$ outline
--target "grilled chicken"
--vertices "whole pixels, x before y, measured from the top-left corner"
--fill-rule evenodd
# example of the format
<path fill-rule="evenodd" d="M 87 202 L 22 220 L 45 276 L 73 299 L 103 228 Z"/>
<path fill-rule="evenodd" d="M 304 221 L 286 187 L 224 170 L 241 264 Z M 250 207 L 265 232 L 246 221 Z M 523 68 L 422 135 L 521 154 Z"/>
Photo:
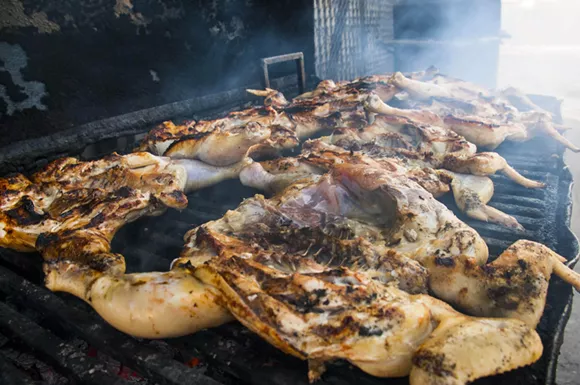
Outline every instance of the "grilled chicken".
<path fill-rule="evenodd" d="M 410 384 L 462 384 L 532 363 L 540 357 L 543 347 L 534 329 L 545 306 L 548 280 L 553 272 L 580 290 L 580 277 L 563 264 L 563 258 L 535 242 L 521 241 L 513 245 L 496 261 L 487 265 L 488 250 L 481 237 L 432 196 L 453 190 L 458 204 L 473 215 L 502 216 L 486 206 L 493 190 L 486 177 L 458 173 L 484 173 L 506 169 L 506 164 L 484 166 L 471 144 L 443 129 L 374 116 L 369 102 L 370 89 L 386 99 L 394 92 L 392 77 L 369 77 L 351 82 L 323 83 L 312 93 L 289 102 L 274 90 L 263 91 L 269 106 L 232 113 L 223 119 L 173 126 L 168 123 L 148 135 L 141 148 L 182 159 L 171 159 L 144 153 L 110 157 L 94 162 L 80 162 L 72 158 L 61 159 L 28 179 L 20 175 L 0 180 L 0 245 L 23 251 L 37 250 L 43 255 L 46 284 L 51 290 L 68 292 L 88 302 L 102 317 L 118 329 L 138 337 L 155 338 L 180 336 L 236 319 L 279 349 L 308 361 L 311 381 L 323 375 L 326 362 L 343 358 L 376 377 L 410 376 Z M 123 256 L 111 253 L 110 242 L 119 227 L 143 215 L 159 215 L 168 207 L 180 209 L 188 203 L 184 192 L 239 175 L 243 183 L 277 193 L 269 200 L 258 194 L 221 218 L 191 230 L 186 236 L 186 247 L 168 272 L 126 274 Z M 340 136 L 308 142 L 300 157 L 253 164 L 246 155 L 294 145 L 321 130 L 339 127 Z M 469 317 L 452 309 L 440 298 L 475 316 L 510 317 L 499 319 Z M 434 75 L 429 71 L 411 76 L 422 81 Z M 438 114 L 426 114 L 427 120 L 440 124 Z M 362 149 L 344 149 L 355 144 Z M 520 183 L 532 183 L 520 176 Z M 428 290 L 440 299 L 425 294 Z"/>
<path fill-rule="evenodd" d="M 185 136 L 192 135 L 198 133 L 195 127 L 196 122 L 192 120 L 191 121 L 187 121 L 180 125 L 177 125 L 170 121 L 165 121 L 147 133 L 136 150 L 138 152 L 149 152 L 155 155 L 163 155 L 169 146 L 174 142 Z"/>
<path fill-rule="evenodd" d="M 436 296 L 459 306 L 470 314 L 490 316 L 507 315 L 505 306 L 512 311 L 517 304 L 519 310 L 509 314 L 535 327 L 545 306 L 547 282 L 553 272 L 580 291 L 580 276 L 564 265 L 563 258 L 533 242 L 532 252 L 514 254 L 526 262 L 520 262 L 517 258 L 500 257 L 497 262 L 487 265 L 488 251 L 482 239 L 441 204 L 417 183 L 413 181 L 414 175 L 395 160 L 386 158 L 369 159 L 366 155 L 353 153 L 331 146 L 319 146 L 323 143 L 318 140 L 316 151 L 292 162 L 270 161 L 265 168 L 259 163 L 255 163 L 243 170 L 240 176 L 242 183 L 254 187 L 273 190 L 294 178 L 299 181 L 307 180 L 308 174 L 317 171 L 312 165 L 325 170 L 340 170 L 345 185 L 357 195 L 355 199 L 333 190 L 327 194 L 328 198 L 337 203 L 342 197 L 345 206 L 350 207 L 353 202 L 368 202 L 376 210 L 364 209 L 364 213 L 372 213 L 379 216 L 383 222 L 373 224 L 388 230 L 382 236 L 366 237 L 387 246 L 389 250 L 419 262 L 430 271 L 429 288 Z M 458 204 L 464 204 L 466 210 L 470 210 L 474 197 L 461 195 L 470 191 L 457 184 L 467 183 L 462 176 L 450 183 L 458 196 Z M 478 299 L 490 292 L 485 289 L 492 286 L 498 288 L 496 297 L 478 303 Z M 509 288 L 514 281 L 511 276 L 517 274 L 520 285 L 516 290 L 521 296 L 514 296 Z M 469 285 L 476 285 L 476 281 L 482 286 L 477 293 L 480 297 L 464 299 L 467 294 L 476 291 Z M 489 216 L 504 214 L 491 208 L 477 210 Z M 427 185 L 437 189 L 437 180 Z M 316 180 L 321 177 L 311 174 L 310 180 Z M 311 204 L 324 208 L 314 199 Z M 449 268 L 459 269 L 452 276 Z M 495 264 L 502 264 L 502 269 L 497 269 Z M 519 269 L 525 263 L 528 268 Z M 515 255 L 508 250 L 506 255 Z M 516 249 L 520 243 L 511 246 Z"/>
<path fill-rule="evenodd" d="M 485 262 L 488 252 L 481 238 L 403 172 L 386 172 L 388 162 L 353 155 L 342 163 L 342 154 L 329 152 L 310 159 L 314 167 L 332 168 L 333 172 L 293 184 L 270 200 L 260 196 L 244 201 L 237 210 L 187 233 L 185 250 L 169 272 L 126 274 L 123 257 L 110 251 L 110 240 L 121 225 L 146 213 L 159 213 L 163 193 L 177 197 L 174 207 L 184 206 L 183 185 L 183 170 L 169 161 L 151 155 L 115 157 L 116 164 L 103 174 L 93 164 L 67 160 L 32 177 L 38 183 L 62 185 L 65 191 L 46 208 L 52 220 L 63 221 L 73 206 L 75 222 L 39 235 L 35 245 L 45 260 L 46 285 L 52 290 L 69 292 L 87 301 L 103 318 L 121 330 L 139 337 L 157 338 L 183 335 L 230 321 L 234 317 L 281 350 L 309 361 L 312 381 L 322 374 L 325 362 L 340 358 L 347 360 L 371 374 L 382 377 L 411 375 L 411 384 L 462 383 L 534 362 L 541 354 L 541 344 L 536 333 L 523 322 L 515 319 L 470 318 L 422 292 L 433 286 L 425 268 L 432 264 L 450 266 L 446 259 Z M 493 358 L 481 363 L 468 360 L 462 353 L 466 347 L 488 350 Z M 84 197 L 74 185 L 93 191 L 103 189 L 103 193 Z M 160 183 L 165 172 L 181 184 Z M 6 202 L 18 202 L 6 188 Z M 31 190 L 21 178 L 11 181 Z M 119 182 L 128 185 L 115 192 Z M 543 307 L 541 300 L 532 305 Z"/>
<path fill-rule="evenodd" d="M 227 179 L 237 177 L 242 168 L 248 165 L 248 159 L 228 167 L 209 166 L 194 160 L 172 160 L 142 152 L 123 156 L 114 154 L 96 161 L 81 162 L 74 158 L 65 158 L 52 162 L 43 170 L 32 175 L 30 179 L 19 174 L 0 180 L 0 245 L 22 251 L 34 251 L 38 235 L 48 232 L 68 231 L 81 228 L 89 223 L 96 224 L 110 216 L 120 215 L 121 220 L 131 220 L 146 214 L 159 214 L 167 207 L 182 209 L 187 203 L 184 193 Z"/>
<path fill-rule="evenodd" d="M 337 130 L 338 134 L 333 134 L 331 143 L 335 143 L 341 140 L 345 134 L 350 139 L 356 139 L 361 145 L 378 144 L 386 150 L 392 148 L 392 152 L 413 159 L 420 159 L 434 167 L 447 169 L 451 171 L 482 176 L 486 176 L 501 172 L 517 183 L 529 188 L 536 188 L 545 187 L 542 183 L 525 178 L 509 165 L 505 159 L 498 154 L 492 152 L 476 153 L 475 146 L 456 133 L 444 127 L 417 122 L 405 116 L 390 113 L 376 117 L 373 124 L 357 132 L 346 129 Z M 383 106 L 391 109 L 374 96 L 370 96 L 369 102 L 373 111 L 381 110 Z"/>
<path fill-rule="evenodd" d="M 239 162 L 244 159 L 251 147 L 268 139 L 271 133 L 270 129 L 256 122 L 251 122 L 240 128 L 235 128 L 225 131 L 218 130 L 209 132 L 205 132 L 183 137 L 169 146 L 163 155 L 176 159 L 197 159 L 207 164 L 217 166 L 228 166 Z"/>
<path fill-rule="evenodd" d="M 307 154 L 293 162 L 285 159 L 253 164 L 242 171 L 240 178 L 243 184 L 272 191 L 277 187 L 283 188 L 291 184 L 291 179 L 299 180 L 317 180 L 324 171 L 340 169 L 343 183 L 350 187 L 357 199 L 346 200 L 348 194 L 330 190 L 336 201 L 344 195 L 344 207 L 336 209 L 343 213 L 353 204 L 348 204 L 352 201 L 364 206 L 366 201 L 370 207 L 359 211 L 378 216 L 383 223 L 376 225 L 386 229 L 387 233 L 372 237 L 379 242 L 389 245 L 391 249 L 418 261 L 446 250 L 454 255 L 465 254 L 483 263 L 487 260 L 488 252 L 486 245 L 476 232 L 457 219 L 455 215 L 410 177 L 407 169 L 395 159 L 384 158 L 372 159 L 362 154 L 352 153 L 317 141 Z M 367 222 L 375 219 L 361 217 L 357 219 Z M 312 173 L 319 171 L 318 175 Z"/>
<path fill-rule="evenodd" d="M 302 99 L 288 102 L 280 92 L 271 89 L 261 90 L 247 90 L 253 94 L 265 97 L 265 107 L 256 107 L 229 113 L 226 117 L 214 120 L 202 121 L 184 126 L 176 126 L 169 121 L 149 133 L 138 148 L 176 159 L 198 159 L 210 165 L 223 166 L 238 162 L 246 156 L 258 157 L 276 154 L 280 151 L 298 146 L 300 141 L 309 137 L 321 130 L 344 126 L 360 126 L 364 124 L 366 116 L 361 100 L 366 96 L 352 88 L 345 89 L 339 93 L 334 91 L 331 98 L 321 94 L 314 99 Z"/>
<path fill-rule="evenodd" d="M 303 109 L 305 105 L 314 106 L 300 112 L 308 119 L 312 120 L 312 115 L 317 115 L 316 110 L 320 116 L 332 112 L 338 114 L 341 110 L 341 119 L 323 122 L 327 128 L 338 127 L 345 131 L 344 127 L 358 128 L 365 127 L 360 141 L 375 142 L 379 135 L 384 141 L 396 141 L 382 147 L 401 146 L 402 142 L 397 138 L 386 134 L 403 134 L 403 138 L 411 143 L 408 147 L 413 147 L 414 153 L 398 151 L 399 155 L 428 158 L 428 163 L 437 168 L 444 168 L 455 172 L 486 176 L 500 171 L 516 182 L 526 187 L 534 188 L 543 187 L 544 184 L 525 178 L 514 169 L 497 153 L 476 153 L 476 147 L 447 127 L 439 116 L 429 111 L 418 111 L 397 109 L 386 105 L 378 95 L 343 86 L 338 86 L 333 82 L 325 81 L 317 89 L 308 95 L 297 98 L 290 104 L 279 92 L 273 90 L 252 91 L 261 96 L 265 96 L 267 103 L 288 109 L 296 113 L 298 106 Z M 381 114 L 372 118 L 373 123 L 370 127 L 359 110 L 362 103 L 368 112 Z M 310 136 L 321 129 L 315 128 L 300 136 L 301 139 Z M 354 111 L 358 109 L 358 113 L 352 113 L 347 118 L 344 111 Z"/>
<path fill-rule="evenodd" d="M 80 162 L 73 158 L 65 158 L 52 163 L 29 179 L 21 175 L 0 179 L 0 245 L 22 251 L 39 251 L 43 257 L 46 286 L 51 290 L 68 292 L 85 300 L 113 325 L 134 335 L 153 338 L 162 336 L 183 335 L 217 323 L 232 320 L 231 314 L 218 305 L 214 289 L 204 286 L 186 270 L 166 272 L 125 275 L 125 262 L 123 256 L 111 252 L 110 242 L 120 227 L 144 215 L 159 215 L 168 208 L 183 209 L 188 205 L 184 192 L 224 177 L 235 177 L 246 161 L 231 167 L 220 168 L 204 165 L 194 160 L 172 160 L 147 153 L 135 153 L 124 156 L 114 155 L 94 162 Z"/>
<path fill-rule="evenodd" d="M 402 137 L 392 133 L 388 137 L 388 143 L 384 143 L 385 138 L 379 136 L 367 141 L 351 131 L 345 134 L 343 129 L 342 134 L 320 138 L 322 142 L 333 144 L 350 151 L 356 150 L 375 159 L 389 158 L 396 162 L 403 168 L 407 170 L 407 176 L 418 183 L 437 198 L 451 191 L 460 210 L 475 219 L 500 223 L 508 227 L 523 229 L 516 219 L 496 209 L 487 205 L 493 196 L 494 190 L 493 182 L 486 176 L 465 175 L 438 168 L 443 167 L 454 169 L 460 168 L 461 162 L 469 164 L 468 160 L 447 155 L 440 161 L 430 153 L 423 153 L 409 149 L 392 146 L 393 141 L 404 141 Z M 309 148 L 322 147 L 318 143 L 311 142 L 307 144 Z M 482 154 L 478 154 L 468 159 L 473 160 L 482 159 Z"/>
<path fill-rule="evenodd" d="M 469 216 L 479 220 L 496 222 L 509 227 L 523 229 L 516 219 L 494 208 L 486 205 L 493 195 L 493 184 L 490 178 L 459 174 L 447 171 L 434 169 L 426 162 L 408 157 L 403 157 L 389 148 L 385 149 L 375 144 L 362 145 L 358 142 L 341 138 L 335 143 L 351 152 L 355 144 L 360 152 L 377 160 L 386 167 L 386 171 L 402 174 L 407 178 L 417 183 L 435 197 L 439 197 L 451 191 L 459 208 Z M 299 158 L 286 158 L 256 163 L 243 170 L 240 174 L 240 179 L 243 184 L 271 193 L 278 191 L 298 180 L 311 178 L 321 174 L 328 170 L 332 163 L 325 164 L 320 162 L 317 154 L 322 153 L 327 156 L 333 153 L 343 158 L 343 162 L 351 161 L 350 156 L 346 152 L 325 144 L 326 140 L 330 141 L 336 137 L 323 138 L 308 142 L 304 145 L 310 155 Z M 414 155 L 411 151 L 405 155 Z"/>
<path fill-rule="evenodd" d="M 466 82 L 436 76 L 435 79 L 444 79 L 440 81 L 425 82 L 407 78 L 400 73 L 396 73 L 393 78 L 393 84 L 408 93 L 411 98 L 421 101 L 427 100 L 429 102 L 417 104 L 423 109 L 431 110 L 441 117 L 444 124 L 478 146 L 493 149 L 506 140 L 517 141 L 526 141 L 541 133 L 550 136 L 571 150 L 577 153 L 580 149 L 558 132 L 557 127 L 552 121 L 552 116 L 539 108 L 519 92 L 509 89 L 498 98 L 488 91 Z M 527 112 L 521 112 L 508 101 L 507 96 L 516 96 L 519 102 L 533 111 Z"/>
<path fill-rule="evenodd" d="M 346 165 L 333 175 L 327 174 L 317 180 L 296 183 L 280 194 L 267 200 L 260 196 L 244 201 L 238 209 L 228 212 L 223 218 L 190 231 L 186 236 L 186 248 L 173 267 L 194 266 L 196 277 L 224 293 L 223 303 L 241 323 L 283 351 L 309 361 L 311 381 L 323 374 L 325 362 L 344 358 L 372 375 L 383 377 L 400 377 L 411 373 L 411 384 L 462 384 L 482 376 L 498 373 L 535 361 L 541 354 L 541 344 L 535 332 L 520 321 L 470 318 L 458 313 L 442 302 L 423 294 L 408 295 L 409 288 L 424 292 L 425 274 L 419 265 L 405 256 L 406 246 L 385 247 L 377 240 L 390 237 L 381 228 L 396 233 L 398 228 L 386 229 L 398 221 L 389 215 L 413 215 L 397 202 L 376 198 L 390 194 L 395 201 L 402 186 L 381 181 L 383 187 L 373 191 L 353 180 L 361 172 Z M 461 354 L 469 345 L 472 350 L 484 349 L 494 353 L 488 362 L 469 361 Z M 523 345 L 513 343 L 521 338 L 525 341 Z M 438 204 L 426 198 L 426 205 Z"/>
<path fill-rule="evenodd" d="M 167 156 L 176 159 L 197 159 L 206 164 L 219 167 L 228 166 L 239 162 L 246 157 L 251 148 L 259 143 L 268 141 L 272 133 L 269 127 L 272 121 L 277 115 L 273 110 L 255 109 L 254 115 L 247 111 L 245 117 L 232 112 L 229 117 L 212 122 L 211 128 L 209 122 L 202 121 L 197 123 L 193 122 L 182 126 L 176 126 L 171 122 L 165 122 L 147 134 L 138 149 L 140 151 L 149 151 L 155 154 Z M 258 111 L 265 111 L 268 115 L 262 116 Z"/>

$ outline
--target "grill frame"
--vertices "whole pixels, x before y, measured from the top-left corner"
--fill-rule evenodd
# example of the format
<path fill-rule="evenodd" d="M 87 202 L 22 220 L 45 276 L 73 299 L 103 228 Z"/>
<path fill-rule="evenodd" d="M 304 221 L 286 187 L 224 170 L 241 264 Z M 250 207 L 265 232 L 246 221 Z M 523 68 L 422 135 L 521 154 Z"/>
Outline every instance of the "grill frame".
<path fill-rule="evenodd" d="M 239 382 L 257 384 L 307 384 L 305 363 L 279 352 L 238 324 L 232 324 L 169 341 L 169 346 L 180 351 L 183 358 L 187 354 L 198 356 L 208 367 L 191 368 L 159 351 L 148 342 L 135 339 L 113 329 L 80 300 L 62 293 L 53 293 L 42 287 L 41 257 L 32 253 L 25 255 L 0 248 L 0 337 L 7 331 L 18 336 L 16 325 L 10 323 L 3 310 L 14 309 L 16 303 L 26 303 L 22 316 L 39 327 L 41 332 L 59 336 L 65 328 L 70 335 L 83 339 L 103 352 L 161 384 L 226 384 Z M 543 177 L 548 184 L 547 189 L 533 192 L 516 186 L 501 176 L 492 177 L 498 188 L 491 205 L 507 211 L 519 210 L 521 220 L 526 227 L 526 219 L 543 211 L 551 213 L 551 218 L 526 234 L 530 239 L 542 241 L 569 259 L 568 264 L 573 267 L 578 261 L 578 241 L 570 229 L 572 176 L 563 163 L 563 146 L 554 144 L 547 146 L 540 139 L 524 144 L 504 144 L 497 150 L 523 174 L 534 178 Z M 63 149 L 74 140 L 81 140 L 83 145 L 95 142 L 82 153 L 92 158 L 118 148 L 120 139 L 124 140 L 123 150 L 129 149 L 136 134 L 144 131 L 145 124 L 185 115 L 196 118 L 213 118 L 227 111 L 245 106 L 251 101 L 243 91 L 236 90 L 216 96 L 207 96 L 201 106 L 190 101 L 126 115 L 113 120 L 113 127 L 126 127 L 118 131 L 107 127 L 110 119 L 83 126 L 81 131 L 60 134 L 55 146 L 51 147 L 48 140 L 17 144 L 13 150 L 0 156 L 0 175 L 10 171 L 30 171 L 63 154 Z M 133 237 L 132 231 L 138 231 L 142 238 L 152 238 L 153 242 L 161 242 L 166 233 L 178 231 L 182 234 L 193 226 L 221 216 L 226 209 L 236 207 L 242 197 L 252 196 L 255 191 L 241 186 L 236 180 L 190 194 L 190 204 L 184 213 L 169 212 L 162 218 L 144 218 L 123 228 L 113 242 L 113 248 L 127 256 L 128 271 L 148 268 L 132 264 L 137 257 L 160 262 L 159 268 L 168 269 L 168 259 L 159 261 L 159 255 L 149 251 L 147 245 L 136 248 L 125 241 L 125 250 L 117 243 L 124 237 Z M 555 382 L 557 358 L 572 305 L 572 289 L 554 277 L 550 284 L 548 306 L 539 328 L 552 331 L 541 335 L 546 350 L 539 363 L 504 375 L 478 381 L 477 384 L 526 384 L 535 378 L 533 383 L 551 385 Z M 378 384 L 386 381 L 368 376 L 344 363 L 339 363 L 331 368 L 320 383 L 340 385 L 355 382 L 363 384 Z M 517 237 L 512 231 L 496 225 L 473 221 L 458 214 L 460 218 L 480 232 L 491 245 L 492 255 L 507 245 L 505 240 L 494 241 L 489 235 L 502 234 Z M 81 383 L 89 365 L 66 367 L 66 361 L 59 361 L 68 375 Z M 0 353 L 0 367 L 7 369 L 6 381 L 24 374 Z M 165 223 L 168 218 L 182 218 L 174 229 L 164 229 L 160 239 L 154 224 Z M 296 75 L 272 83 L 290 95 L 294 90 L 284 86 L 296 83 Z M 519 192 L 527 194 L 523 205 L 509 206 Z M 84 148 L 75 142 L 67 155 L 78 155 Z M 40 357 L 47 348 L 40 339 L 34 349 Z M 180 236 L 172 240 L 174 251 L 182 247 Z M 113 383 L 127 383 L 105 372 L 104 378 L 112 378 Z M 392 379 L 388 384 L 406 384 L 408 379 Z M 550 195 L 551 200 L 528 197 L 533 194 Z M 447 196 L 446 205 L 458 213 L 451 198 Z M 542 165 L 540 174 L 534 170 L 535 165 Z M 238 189 L 239 195 L 230 194 L 233 188 Z M 36 315 L 31 319 L 25 313 L 29 311 Z M 130 125 L 136 120 L 142 123 L 135 127 Z M 550 239 L 544 237 L 549 233 L 557 237 Z M 535 163 L 530 161 L 530 154 L 534 155 Z M 178 256 L 173 251 L 169 260 Z M 95 132 L 94 127 L 101 127 L 102 131 Z M 33 379 L 24 377 L 26 381 L 34 383 Z"/>

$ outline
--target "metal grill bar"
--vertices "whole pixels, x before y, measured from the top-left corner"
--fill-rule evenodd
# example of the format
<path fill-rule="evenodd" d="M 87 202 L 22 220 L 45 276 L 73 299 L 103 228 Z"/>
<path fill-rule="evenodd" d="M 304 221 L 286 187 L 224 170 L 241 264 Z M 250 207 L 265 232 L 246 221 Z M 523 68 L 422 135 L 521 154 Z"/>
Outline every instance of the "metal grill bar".
<path fill-rule="evenodd" d="M 5 384 L 33 385 L 39 385 L 39 382 L 33 380 L 30 376 L 13 365 L 6 359 L 0 354 L 0 383 Z"/>
<path fill-rule="evenodd" d="M 263 71 L 263 82 L 266 88 L 271 88 L 270 81 L 269 71 L 268 67 L 273 64 L 280 63 L 288 61 L 295 61 L 298 81 L 299 92 L 304 94 L 306 87 L 306 80 L 304 60 L 304 55 L 301 51 L 297 53 L 288 54 L 265 58 L 261 59 L 261 64 Z"/>
<path fill-rule="evenodd" d="M 88 385 L 100 385 L 104 384 L 119 385 L 128 385 L 126 381 L 118 377 L 113 376 L 103 371 L 102 366 L 95 360 L 88 357 L 73 346 L 65 342 L 56 336 L 39 326 L 5 304 L 0 302 L 0 327 L 9 334 L 14 335 L 36 351 L 45 356 L 47 360 L 54 360 L 54 363 Z"/>

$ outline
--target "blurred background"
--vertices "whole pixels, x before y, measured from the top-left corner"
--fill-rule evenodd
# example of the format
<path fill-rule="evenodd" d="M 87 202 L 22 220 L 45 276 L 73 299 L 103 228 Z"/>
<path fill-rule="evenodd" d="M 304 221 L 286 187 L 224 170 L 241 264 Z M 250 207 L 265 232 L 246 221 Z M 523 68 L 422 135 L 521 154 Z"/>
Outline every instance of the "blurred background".
<path fill-rule="evenodd" d="M 567 124 L 573 128 L 566 135 L 578 144 L 580 139 L 580 0 L 502 0 L 502 30 L 510 36 L 500 47 L 498 79 L 498 87 L 514 86 L 528 92 L 552 95 L 563 99 L 562 109 L 564 118 Z M 560 358 L 557 381 L 559 385 L 580 384 L 580 360 L 577 354 L 580 349 L 580 296 L 576 295 L 575 306 L 566 331 Z M 580 184 L 576 182 L 573 192 L 574 199 L 572 223 L 572 230 L 580 237 Z M 572 172 L 576 181 L 580 181 L 580 155 L 567 151 L 566 161 Z"/>

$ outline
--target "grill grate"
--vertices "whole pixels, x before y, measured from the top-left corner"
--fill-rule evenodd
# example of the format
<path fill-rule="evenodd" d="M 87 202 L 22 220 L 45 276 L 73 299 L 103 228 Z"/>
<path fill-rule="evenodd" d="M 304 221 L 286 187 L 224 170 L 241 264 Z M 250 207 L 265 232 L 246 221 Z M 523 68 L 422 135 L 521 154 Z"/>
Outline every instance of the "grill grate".
<path fill-rule="evenodd" d="M 89 357 L 72 343 L 77 337 L 157 384 L 235 384 L 239 383 L 264 384 L 307 384 L 305 363 L 281 353 L 238 324 L 231 324 L 185 337 L 163 342 L 169 349 L 160 350 L 160 345 L 132 338 L 111 328 L 86 305 L 71 296 L 52 293 L 43 287 L 39 256 L 25 255 L 0 248 L 0 333 L 23 343 L 28 350 L 66 377 L 82 383 L 127 384 L 126 380 L 109 371 L 98 361 Z M 571 179 L 560 158 L 552 155 L 563 153 L 556 145 L 546 148 L 545 141 L 538 140 L 524 145 L 504 146 L 499 150 L 523 174 L 547 183 L 547 189 L 528 190 L 514 184 L 502 176 L 493 177 L 497 192 L 490 204 L 515 216 L 527 229 L 524 234 L 496 225 L 461 218 L 475 228 L 487 241 L 492 255 L 497 255 L 516 239 L 523 238 L 540 241 L 569 258 L 576 256 L 576 242 L 566 226 L 557 224 L 566 223 Z M 256 192 L 233 180 L 215 187 L 195 192 L 189 196 L 190 204 L 183 212 L 170 211 L 161 218 L 143 218 L 121 229 L 113 242 L 113 249 L 126 255 L 128 271 L 165 270 L 181 249 L 183 234 L 194 226 L 219 217 L 229 209 L 235 208 L 243 197 L 251 196 Z M 559 348 L 555 324 L 566 316 L 567 299 L 571 294 L 570 288 L 555 279 L 551 284 L 548 305 L 538 329 L 545 347 L 545 354 L 537 364 L 492 379 L 494 384 L 550 383 L 553 375 L 548 371 Z M 331 368 L 320 383 L 340 385 L 355 382 L 363 384 L 406 384 L 406 379 L 384 381 L 368 376 L 344 363 L 339 363 Z M 33 379 L 14 362 L 0 354 L 1 379 L 6 383 L 35 383 Z M 193 359 L 201 364 L 192 368 L 185 365 Z M 449 207 L 456 209 L 450 197 L 446 197 Z M 542 152 L 534 151 L 540 146 L 545 146 Z M 477 384 L 491 383 L 481 379 Z"/>
<path fill-rule="evenodd" d="M 43 285 L 40 256 L 36 254 L 23 254 L 0 248 L 0 384 L 28 384 L 49 383 L 26 365 L 14 358 L 15 354 L 32 358 L 54 373 L 55 385 L 86 383 L 127 384 L 208 384 L 307 385 L 307 367 L 304 362 L 283 354 L 237 323 L 233 323 L 185 337 L 162 341 L 148 341 L 132 338 L 110 327 L 87 305 L 70 295 L 50 292 Z M 499 175 L 493 177 L 496 192 L 490 204 L 516 217 L 527 230 L 523 233 L 457 215 L 481 234 L 488 243 L 492 259 L 517 239 L 524 238 L 544 243 L 571 261 L 577 254 L 578 242 L 569 229 L 571 175 L 564 167 L 561 146 L 539 139 L 523 144 L 504 144 L 498 150 L 521 174 L 546 183 L 546 189 L 528 190 Z M 229 209 L 234 209 L 244 197 L 252 196 L 256 191 L 243 186 L 237 181 L 230 181 L 189 195 L 189 206 L 181 212 L 170 210 L 163 217 L 143 218 L 122 228 L 113 241 L 113 250 L 126 256 L 127 272 L 165 270 L 182 249 L 184 233 L 195 226 L 220 217 Z M 490 379 L 482 379 L 475 384 L 552 384 L 563 330 L 569 316 L 572 294 L 572 289 L 555 277 L 551 283 L 545 313 L 538 327 L 544 346 L 544 355 L 536 364 Z M 381 380 L 367 375 L 343 362 L 337 362 L 323 377 L 320 384 L 408 384 L 408 379 Z M 118 364 L 137 372 L 138 377 L 124 378 Z M 458 214 L 451 196 L 442 200 Z M 89 355 L 87 344 L 98 351 L 97 358 Z M 100 150 L 107 152 L 114 149 L 101 146 Z M 216 115 L 215 111 L 203 118 Z"/>

